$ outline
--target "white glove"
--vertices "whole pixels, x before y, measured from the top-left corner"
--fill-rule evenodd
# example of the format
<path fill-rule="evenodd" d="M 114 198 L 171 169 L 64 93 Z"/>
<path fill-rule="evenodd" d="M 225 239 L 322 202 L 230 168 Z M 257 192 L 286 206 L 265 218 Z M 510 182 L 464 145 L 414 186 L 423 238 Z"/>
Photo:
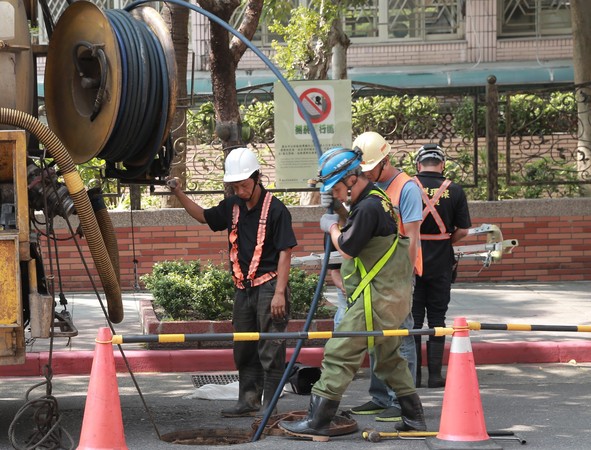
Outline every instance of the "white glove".
<path fill-rule="evenodd" d="M 321 198 L 321 204 L 324 208 L 328 208 L 332 206 L 334 201 L 334 199 L 332 195 L 332 191 L 327 191 L 329 192 L 323 192 L 320 194 Z"/>
<path fill-rule="evenodd" d="M 336 224 L 338 224 L 339 218 L 338 214 L 325 214 L 321 217 L 320 224 L 320 229 L 326 233 L 330 233 L 330 229 Z"/>
<path fill-rule="evenodd" d="M 178 178 L 171 177 L 166 179 L 166 184 L 169 188 L 172 191 L 176 190 L 179 186 L 180 183 L 179 182 Z"/>

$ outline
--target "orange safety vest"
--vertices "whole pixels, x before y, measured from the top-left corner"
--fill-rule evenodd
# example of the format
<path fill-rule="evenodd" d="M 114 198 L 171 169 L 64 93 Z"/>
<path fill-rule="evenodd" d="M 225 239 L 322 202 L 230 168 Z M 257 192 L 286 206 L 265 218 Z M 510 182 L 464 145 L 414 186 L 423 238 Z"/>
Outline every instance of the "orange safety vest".
<path fill-rule="evenodd" d="M 399 228 L 399 233 L 405 236 L 404 227 L 400 212 L 400 198 L 403 187 L 407 182 L 413 179 L 404 172 L 400 172 L 393 180 L 385 191 L 389 197 L 393 205 L 397 207 L 397 212 Z M 417 253 L 417 256 L 414 267 L 417 275 L 421 276 L 423 267 L 422 249 L 419 242 Z"/>
<path fill-rule="evenodd" d="M 447 232 L 446 227 L 440 215 L 435 207 L 440 198 L 447 189 L 451 183 L 451 180 L 445 180 L 436 192 L 433 198 L 429 198 L 417 176 L 415 179 L 421 189 L 421 193 L 423 198 L 423 202 L 425 206 L 423 210 L 423 220 L 430 214 L 432 215 L 440 231 L 439 234 L 421 234 L 421 240 L 446 240 L 451 239 L 451 234 Z"/>
<path fill-rule="evenodd" d="M 260 262 L 264 242 L 266 234 L 266 224 L 270 207 L 271 201 L 273 197 L 271 193 L 267 192 L 264 199 L 261 212 L 257 234 L 257 241 L 249 267 L 248 275 L 245 279 L 238 260 L 238 239 L 237 226 L 240 212 L 240 208 L 236 202 L 233 206 L 232 219 L 232 226 L 229 238 L 231 245 L 230 254 L 230 258 L 232 265 L 232 275 L 235 286 L 239 289 L 244 289 L 248 287 L 256 287 L 276 277 L 277 273 L 273 271 L 264 274 L 257 278 L 254 278 Z"/>

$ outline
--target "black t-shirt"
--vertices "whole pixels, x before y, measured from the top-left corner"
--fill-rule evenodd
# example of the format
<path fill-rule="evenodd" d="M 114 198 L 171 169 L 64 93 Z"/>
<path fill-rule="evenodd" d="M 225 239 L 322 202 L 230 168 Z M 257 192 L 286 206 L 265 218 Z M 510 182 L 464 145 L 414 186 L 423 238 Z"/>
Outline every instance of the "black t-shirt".
<path fill-rule="evenodd" d="M 204 210 L 205 219 L 212 231 L 231 230 L 233 204 L 239 204 L 240 212 L 237 228 L 238 257 L 243 275 L 247 276 L 250 263 L 252 259 L 257 241 L 257 235 L 263 202 L 267 191 L 263 187 L 259 201 L 255 207 L 248 211 L 246 202 L 235 195 L 224 199 L 215 207 Z M 281 201 L 273 197 L 271 203 L 267 220 L 266 233 L 260 263 L 255 278 L 267 273 L 276 270 L 279 259 L 279 253 L 283 250 L 297 246 L 297 241 L 292 226 L 291 214 Z"/>
<path fill-rule="evenodd" d="M 446 232 L 451 234 L 458 228 L 464 229 L 472 227 L 466 195 L 461 186 L 452 182 L 448 187 L 435 206 L 446 228 Z M 451 270 L 454 260 L 451 239 L 446 240 L 421 240 L 423 263 L 423 276 L 434 275 Z M 418 174 L 417 176 L 429 198 L 433 197 L 446 178 L 438 172 L 424 172 Z M 426 234 L 440 234 L 440 230 L 432 214 L 428 214 L 422 222 L 420 230 L 421 235 Z"/>
<path fill-rule="evenodd" d="M 370 182 L 360 195 L 358 200 L 352 207 L 346 222 L 339 237 L 339 245 L 342 251 L 351 256 L 356 258 L 372 237 L 377 236 L 388 236 L 396 233 L 397 229 L 395 216 L 390 213 L 383 205 L 383 200 L 380 196 L 374 195 L 369 195 L 370 191 L 376 188 L 374 184 Z"/>

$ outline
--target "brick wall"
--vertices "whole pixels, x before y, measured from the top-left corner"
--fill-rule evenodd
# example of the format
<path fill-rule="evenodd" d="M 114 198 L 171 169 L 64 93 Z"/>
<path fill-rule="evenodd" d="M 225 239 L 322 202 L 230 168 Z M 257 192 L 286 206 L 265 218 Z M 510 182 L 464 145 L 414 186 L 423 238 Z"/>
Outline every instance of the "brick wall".
<path fill-rule="evenodd" d="M 572 58 L 573 52 L 573 42 L 571 37 L 560 37 L 559 38 L 527 39 L 521 39 L 501 40 L 497 41 L 497 61 L 525 61 L 538 59 L 542 65 L 547 60 L 564 59 L 568 59 Z"/>
<path fill-rule="evenodd" d="M 502 261 L 481 270 L 481 265 L 472 261 L 461 261 L 458 282 L 511 281 L 548 281 L 591 280 L 591 199 L 551 199 L 547 200 L 521 200 L 494 202 L 470 202 L 470 209 L 474 227 L 484 223 L 495 224 L 501 228 L 504 239 L 518 239 L 519 245 L 513 253 L 504 257 Z M 134 211 L 133 216 L 134 229 L 130 227 L 131 221 L 130 212 L 112 212 L 111 216 L 117 235 L 120 254 L 122 291 L 132 291 L 135 282 L 134 273 L 136 259 L 138 276 L 149 273 L 153 264 L 158 261 L 177 259 L 194 259 L 211 260 L 217 263 L 227 260 L 227 237 L 225 232 L 212 233 L 207 226 L 198 224 L 181 209 L 165 209 L 153 211 Z M 318 221 L 323 212 L 322 207 L 290 207 L 299 244 L 294 251 L 295 256 L 302 256 L 323 251 L 322 240 L 323 236 L 318 227 Z M 74 242 L 70 241 L 59 241 L 59 259 L 64 291 L 92 290 Z M 84 257 L 92 270 L 93 278 L 100 286 L 86 242 L 82 239 L 81 244 Z M 461 246 L 484 241 L 483 236 L 462 241 Z M 56 231 L 63 238 L 66 233 L 63 223 L 56 223 Z M 46 268 L 49 260 L 45 255 Z"/>

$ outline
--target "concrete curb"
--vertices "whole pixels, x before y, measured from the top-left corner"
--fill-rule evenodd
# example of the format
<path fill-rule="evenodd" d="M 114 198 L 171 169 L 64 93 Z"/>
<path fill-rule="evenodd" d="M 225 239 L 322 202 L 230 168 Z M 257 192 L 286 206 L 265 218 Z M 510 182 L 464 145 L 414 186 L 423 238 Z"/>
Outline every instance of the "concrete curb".
<path fill-rule="evenodd" d="M 556 342 L 552 341 L 542 341 L 538 342 L 519 342 L 497 343 L 481 342 L 471 343 L 476 365 L 493 364 L 554 363 L 579 362 L 591 362 L 591 342 L 577 341 Z M 133 373 L 150 373 L 233 371 L 235 368 L 231 349 L 196 349 L 182 350 L 175 349 L 171 350 L 140 350 L 126 351 L 125 356 Z M 73 351 L 71 352 L 53 352 L 52 359 L 53 375 L 90 375 L 94 351 Z M 49 352 L 27 354 L 25 365 L 0 367 L 0 376 L 43 376 L 43 368 L 48 363 Z M 302 348 L 297 360 L 304 364 L 320 367 L 324 348 Z M 121 353 L 114 349 L 117 372 L 124 373 L 128 371 Z M 288 351 L 288 359 L 294 353 L 291 347 Z M 446 362 L 450 344 L 447 345 L 445 358 Z M 367 367 L 367 357 L 363 366 Z"/>

